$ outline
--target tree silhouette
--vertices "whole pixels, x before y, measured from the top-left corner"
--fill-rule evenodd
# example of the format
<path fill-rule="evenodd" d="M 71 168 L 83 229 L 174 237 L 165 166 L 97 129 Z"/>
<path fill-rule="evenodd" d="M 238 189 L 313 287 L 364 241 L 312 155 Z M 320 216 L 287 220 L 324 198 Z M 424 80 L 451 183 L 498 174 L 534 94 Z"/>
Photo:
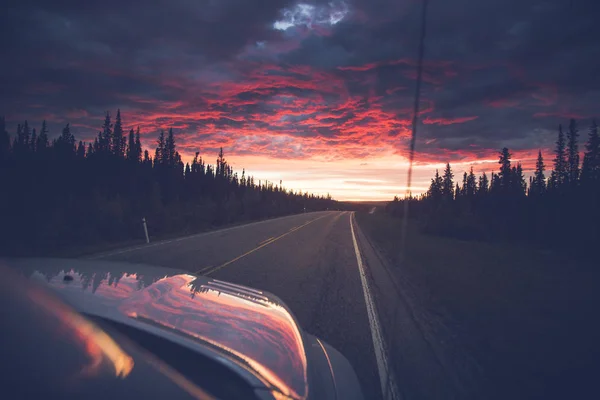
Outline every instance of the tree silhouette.
<path fill-rule="evenodd" d="M 104 116 L 103 125 L 92 143 L 76 141 L 69 124 L 63 127 L 60 135 L 50 142 L 46 121 L 35 140 L 27 122 L 18 125 L 14 139 L 8 133 L 4 119 L 0 119 L 0 174 L 3 190 L 0 200 L 0 251 L 7 254 L 30 255 L 46 255 L 64 248 L 75 248 L 92 243 L 109 243 L 143 238 L 141 219 L 146 217 L 150 236 L 191 233 L 228 223 L 253 220 L 296 213 L 346 207 L 327 196 L 302 195 L 269 182 L 259 185 L 244 170 L 240 179 L 226 160 L 223 148 L 219 152 L 216 166 L 205 163 L 197 152 L 191 164 L 185 166 L 178 151 L 175 132 L 171 127 L 167 134 L 161 129 L 153 159 L 148 149 L 142 149 L 139 126 L 135 132 L 128 126 L 128 137 L 124 137 L 124 119 L 118 110 L 113 128 L 109 111 Z"/>
<path fill-rule="evenodd" d="M 164 133 L 164 130 L 161 130 L 160 133 L 159 137 L 157 141 L 157 147 L 155 151 L 154 160 L 154 165 L 155 167 L 165 163 L 166 159 L 166 145 Z"/>
<path fill-rule="evenodd" d="M 463 175 L 463 186 L 456 184 L 453 198 L 448 196 L 452 183 L 451 165 L 447 163 L 443 179 L 436 170 L 427 192 L 423 196 L 411 199 L 395 199 L 385 208 L 392 216 L 402 216 L 405 204 L 409 202 L 411 218 L 419 220 L 419 225 L 424 233 L 448 236 L 471 240 L 495 240 L 525 243 L 541 247 L 549 247 L 597 258 L 597 239 L 600 235 L 600 134 L 594 120 L 591 125 L 581 172 L 581 185 L 577 184 L 579 180 L 577 146 L 577 126 L 571 121 L 568 134 L 568 144 L 560 125 L 551 180 L 546 180 L 546 168 L 542 151 L 538 151 L 535 169 L 528 189 L 521 163 L 511 163 L 511 151 L 507 148 L 500 150 L 498 162 L 500 167 L 498 174 L 492 172 L 490 182 L 484 172 L 480 177 L 476 186 L 473 168 Z M 435 202 L 436 197 L 445 198 L 442 202 Z"/>
<path fill-rule="evenodd" d="M 111 149 L 112 153 L 118 157 L 122 158 L 124 153 L 125 147 L 125 139 L 122 124 L 120 109 L 117 112 L 115 120 L 114 128 L 111 140 Z"/>
<path fill-rule="evenodd" d="M 517 163 L 517 166 L 512 168 L 514 169 L 511 172 L 511 192 L 515 194 L 520 196 L 525 194 L 527 189 L 526 182 L 524 177 L 521 163 Z"/>
<path fill-rule="evenodd" d="M 501 150 L 498 163 L 500 164 L 500 169 L 498 175 L 498 185 L 494 188 L 500 193 L 506 193 L 510 190 L 511 186 L 512 169 L 511 168 L 511 159 L 512 155 L 506 147 Z"/>
<path fill-rule="evenodd" d="M 453 180 L 454 174 L 453 174 L 449 163 L 447 163 L 443 176 L 442 181 L 442 195 L 444 199 L 449 200 L 454 199 L 454 185 Z"/>
<path fill-rule="evenodd" d="M 428 192 L 428 196 L 435 202 L 437 203 L 442 199 L 443 180 L 441 176 L 439 174 L 438 170 L 436 170 L 434 178 L 431 179 L 431 183 Z"/>
<path fill-rule="evenodd" d="M 8 158 L 10 150 L 10 136 L 6 130 L 5 119 L 4 117 L 0 117 L 0 166 L 4 164 Z"/>
<path fill-rule="evenodd" d="M 164 155 L 163 162 L 170 167 L 176 166 L 178 159 L 178 154 L 176 150 L 176 145 L 173 130 L 172 128 L 169 128 L 168 135 L 165 143 L 164 150 Z"/>
<path fill-rule="evenodd" d="M 128 137 L 128 142 L 126 152 L 126 158 L 131 162 L 139 162 L 136 145 L 135 138 L 134 130 L 130 129 Z"/>
<path fill-rule="evenodd" d="M 36 130 L 34 127 L 32 130 L 31 138 L 29 144 L 29 149 L 32 153 L 36 152 L 37 142 L 37 137 Z"/>
<path fill-rule="evenodd" d="M 61 135 L 55 142 L 53 146 L 55 149 L 57 154 L 63 161 L 69 159 L 74 155 L 75 147 L 75 138 L 71 133 L 69 123 L 63 129 Z"/>
<path fill-rule="evenodd" d="M 568 178 L 567 164 L 566 143 L 564 134 L 562 130 L 562 125 L 559 125 L 559 130 L 558 137 L 556 142 L 556 146 L 554 164 L 554 168 L 551 174 L 550 183 L 550 187 L 553 189 L 559 189 L 566 183 Z"/>
<path fill-rule="evenodd" d="M 468 176 L 466 172 L 464 172 L 463 175 L 462 186 L 460 195 L 465 196 L 467 195 L 467 185 Z"/>
<path fill-rule="evenodd" d="M 586 150 L 584 156 L 581 175 L 581 179 L 584 185 L 591 185 L 600 181 L 600 136 L 598 130 L 598 125 L 594 119 L 589 131 L 589 136 L 585 146 Z"/>
<path fill-rule="evenodd" d="M 38 152 L 44 152 L 47 147 L 48 147 L 49 143 L 48 134 L 48 130 L 47 125 L 45 119 L 42 124 L 42 127 L 38 136 L 37 141 L 36 148 Z"/>
<path fill-rule="evenodd" d="M 486 195 L 489 191 L 489 182 L 487 176 L 485 172 L 483 172 L 479 179 L 477 193 L 481 196 Z"/>
<path fill-rule="evenodd" d="M 135 136 L 135 140 L 134 145 L 135 143 L 135 149 L 132 153 L 132 157 L 133 155 L 135 159 L 139 164 L 142 160 L 142 148 L 140 134 L 140 130 L 139 125 L 136 130 Z"/>
<path fill-rule="evenodd" d="M 21 151 L 23 152 L 27 152 L 30 148 L 30 131 L 27 119 L 23 124 L 22 128 L 21 135 L 19 135 L 19 146 Z"/>
<path fill-rule="evenodd" d="M 571 118 L 567 135 L 567 170 L 566 172 L 567 182 L 571 184 L 576 184 L 579 178 L 579 156 L 578 145 L 577 141 L 579 136 L 576 121 Z"/>
<path fill-rule="evenodd" d="M 13 143 L 13 151 L 16 157 L 23 157 L 29 150 L 29 136 L 30 134 L 27 120 L 23 125 L 19 124 L 17 127 L 17 131 L 16 136 Z"/>
<path fill-rule="evenodd" d="M 546 192 L 546 180 L 544 172 L 545 168 L 544 162 L 541 150 L 538 153 L 538 157 L 536 163 L 536 168 L 531 182 L 530 189 L 530 194 L 533 195 L 540 196 Z"/>
<path fill-rule="evenodd" d="M 86 150 L 85 148 L 85 144 L 81 141 L 80 140 L 77 148 L 76 155 L 79 159 L 84 159 L 85 157 Z"/>
<path fill-rule="evenodd" d="M 477 179 L 474 173 L 473 168 L 471 165 L 466 181 L 466 188 L 465 193 L 468 198 L 472 199 L 476 193 L 477 191 Z"/>

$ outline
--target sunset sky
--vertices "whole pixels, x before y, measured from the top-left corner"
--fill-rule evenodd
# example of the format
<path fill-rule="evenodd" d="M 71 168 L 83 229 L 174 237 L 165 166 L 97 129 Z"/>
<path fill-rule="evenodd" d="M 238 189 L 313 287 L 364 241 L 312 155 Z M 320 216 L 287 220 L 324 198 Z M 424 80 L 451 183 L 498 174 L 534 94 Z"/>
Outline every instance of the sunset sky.
<path fill-rule="evenodd" d="M 416 72 L 420 0 L 281 1 L 277 0 L 175 0 L 141 1 L 9 0 L 8 10 L 0 15 L 2 49 L 0 115 L 6 115 L 9 133 L 14 136 L 16 124 L 27 119 L 38 131 L 43 119 L 49 120 L 52 137 L 69 121 L 77 139 L 91 140 L 100 129 L 105 111 L 121 110 L 126 128 L 140 125 L 144 144 L 153 149 L 159 128 L 173 127 L 185 162 L 197 151 L 212 164 L 220 146 L 237 171 L 243 167 L 258 180 L 283 181 L 285 187 L 322 194 L 329 192 L 338 200 L 383 200 L 405 193 L 407 154 Z M 582 142 L 600 104 L 600 45 L 600 3 L 596 0 L 431 0 L 429 5 L 421 109 L 413 187 L 413 193 L 424 192 L 435 169 L 450 161 L 458 174 L 473 165 L 476 172 L 497 170 L 497 150 L 507 145 L 528 170 L 539 148 L 545 152 L 549 164 L 559 122 L 566 125 L 571 117 L 579 119 Z"/>

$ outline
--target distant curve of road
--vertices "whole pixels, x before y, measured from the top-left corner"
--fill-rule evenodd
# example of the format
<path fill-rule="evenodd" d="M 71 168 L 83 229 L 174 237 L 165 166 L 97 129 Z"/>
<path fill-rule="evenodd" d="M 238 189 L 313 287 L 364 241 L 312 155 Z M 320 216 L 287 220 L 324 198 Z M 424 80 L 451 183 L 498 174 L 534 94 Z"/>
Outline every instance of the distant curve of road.
<path fill-rule="evenodd" d="M 162 241 L 92 256 L 88 258 L 131 262 L 177 268 L 271 292 L 281 298 L 293 311 L 304 330 L 328 342 L 347 357 L 357 373 L 366 398 L 382 398 L 382 385 L 390 386 L 385 377 L 388 365 L 383 349 L 381 329 L 364 270 L 360 259 L 362 255 L 358 247 L 352 213 L 331 211 L 293 215 L 175 239 Z M 398 399 L 397 393 L 391 391 L 387 398 Z"/>

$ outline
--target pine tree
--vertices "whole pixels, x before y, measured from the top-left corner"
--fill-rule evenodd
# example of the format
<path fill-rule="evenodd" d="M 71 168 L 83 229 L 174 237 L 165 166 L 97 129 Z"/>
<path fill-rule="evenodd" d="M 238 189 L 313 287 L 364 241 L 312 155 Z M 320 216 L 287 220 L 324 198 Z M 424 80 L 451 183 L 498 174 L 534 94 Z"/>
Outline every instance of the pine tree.
<path fill-rule="evenodd" d="M 105 120 L 103 125 L 102 130 L 99 134 L 98 139 L 97 151 L 100 153 L 107 153 L 111 151 L 111 144 L 113 141 L 112 124 L 110 114 L 107 110 L 105 117 Z"/>
<path fill-rule="evenodd" d="M 140 130 L 139 125 L 136 130 L 135 137 L 135 156 L 138 163 L 142 162 L 142 148 L 140 136 Z"/>
<path fill-rule="evenodd" d="M 5 121 L 5 117 L 0 117 L 0 164 L 2 164 L 4 160 L 8 158 L 10 150 L 10 136 L 6 129 Z"/>
<path fill-rule="evenodd" d="M 485 172 L 482 172 L 484 173 L 480 176 L 479 181 L 477 193 L 480 195 L 484 195 L 488 193 L 489 191 L 489 182 L 487 176 Z"/>
<path fill-rule="evenodd" d="M 35 152 L 36 152 L 37 144 L 37 137 L 36 130 L 34 127 L 32 130 L 31 137 L 29 145 L 29 148 L 32 153 Z"/>
<path fill-rule="evenodd" d="M 505 192 L 509 190 L 511 186 L 511 177 L 512 173 L 511 164 L 511 159 L 512 155 L 510 154 L 509 149 L 505 147 L 501 150 L 498 163 L 500 164 L 500 170 L 498 176 L 499 181 L 498 182 L 500 186 L 498 189 L 501 191 Z"/>
<path fill-rule="evenodd" d="M 36 148 L 38 152 L 42 152 L 46 150 L 48 147 L 49 143 L 48 134 L 48 130 L 47 125 L 45 119 L 42 124 L 42 127 L 38 137 L 37 140 Z"/>
<path fill-rule="evenodd" d="M 145 165 L 149 165 L 151 168 L 152 164 L 152 159 L 150 158 L 148 150 L 144 150 L 144 154 L 143 163 Z"/>
<path fill-rule="evenodd" d="M 551 174 L 550 183 L 552 188 L 555 189 L 561 188 L 567 181 L 567 171 L 566 148 L 565 136 L 562 130 L 562 126 L 559 124 L 559 129 L 558 138 L 556 142 L 556 146 L 554 164 L 554 169 Z"/>
<path fill-rule="evenodd" d="M 459 185 L 457 181 L 456 185 L 454 193 L 455 193 L 455 200 L 458 200 L 461 196 L 461 190 Z"/>
<path fill-rule="evenodd" d="M 490 192 L 497 193 L 500 189 L 501 191 L 501 185 L 499 176 L 493 172 L 491 174 L 490 188 Z"/>
<path fill-rule="evenodd" d="M 183 172 L 184 164 L 183 164 L 181 156 L 177 150 L 175 153 L 175 166 L 182 172 Z"/>
<path fill-rule="evenodd" d="M 26 120 L 23 125 L 22 130 L 22 134 L 20 140 L 20 144 L 22 147 L 24 149 L 29 147 L 30 139 L 30 130 L 28 125 L 28 121 Z"/>
<path fill-rule="evenodd" d="M 454 187 L 453 178 L 454 176 L 451 170 L 450 164 L 448 162 L 444 171 L 442 189 L 442 194 L 445 199 L 450 200 L 454 199 Z"/>
<path fill-rule="evenodd" d="M 514 169 L 511 172 L 511 192 L 512 192 L 518 195 L 524 195 L 527 189 L 526 182 L 524 177 L 521 163 L 517 163 L 517 166 L 512 168 Z"/>
<path fill-rule="evenodd" d="M 164 130 L 161 129 L 158 140 L 157 141 L 157 147 L 155 151 L 154 162 L 154 166 L 156 167 L 158 165 L 164 164 L 166 160 L 165 155 L 165 144 L 166 146 L 165 139 Z"/>
<path fill-rule="evenodd" d="M 567 138 L 567 181 L 571 184 L 577 184 L 579 177 L 579 156 L 578 145 L 577 141 L 579 136 L 577 127 L 575 119 L 570 119 L 569 129 L 566 134 Z"/>
<path fill-rule="evenodd" d="M 111 143 L 111 150 L 113 154 L 121 158 L 123 157 L 125 148 L 124 143 L 125 145 L 125 139 L 122 124 L 120 109 L 118 109 L 115 121 Z"/>
<path fill-rule="evenodd" d="M 226 176 L 227 163 L 224 157 L 223 149 L 221 146 L 218 157 L 216 161 L 216 176 L 219 178 L 225 178 Z"/>
<path fill-rule="evenodd" d="M 530 184 L 530 195 L 537 196 L 544 194 L 546 190 L 546 180 L 544 172 L 545 171 L 545 167 L 541 150 L 538 153 L 538 157 L 536 163 L 536 168 L 535 172 Z"/>
<path fill-rule="evenodd" d="M 13 152 L 16 153 L 18 152 L 19 142 L 19 138 L 22 134 L 22 128 L 21 124 L 17 124 L 17 129 L 15 138 L 13 139 L 12 148 Z"/>
<path fill-rule="evenodd" d="M 81 141 L 79 141 L 79 142 L 76 153 L 77 157 L 81 159 L 85 158 L 85 154 L 86 152 L 84 143 Z"/>
<path fill-rule="evenodd" d="M 168 136 L 166 140 L 165 147 L 165 160 L 167 165 L 172 166 L 177 166 L 177 156 L 176 145 L 173 130 L 172 128 L 169 128 Z"/>
<path fill-rule="evenodd" d="M 246 185 L 245 168 L 244 170 L 243 168 L 241 177 L 240 181 L 240 185 L 243 187 L 247 186 Z"/>
<path fill-rule="evenodd" d="M 30 142 L 30 132 L 27 120 L 23 125 L 19 124 L 17 127 L 17 134 L 14 141 L 13 146 L 13 150 L 18 159 L 20 157 L 24 154 L 28 152 L 30 148 L 29 144 Z"/>
<path fill-rule="evenodd" d="M 135 136 L 134 131 L 132 128 L 129 132 L 128 139 L 128 143 L 127 147 L 126 156 L 127 160 L 131 162 L 137 161 L 136 149 Z"/>
<path fill-rule="evenodd" d="M 442 177 L 439 174 L 439 172 L 436 168 L 435 176 L 431 179 L 431 183 L 429 189 L 427 193 L 428 197 L 432 199 L 435 202 L 439 201 L 442 197 L 442 193 L 443 181 Z M 242 173 L 242 179 L 245 177 Z"/>
<path fill-rule="evenodd" d="M 594 119 L 590 128 L 588 139 L 585 146 L 586 150 L 584 156 L 581 177 L 582 183 L 587 185 L 593 182 L 600 182 L 600 136 L 598 130 L 598 125 Z"/>
<path fill-rule="evenodd" d="M 73 135 L 70 130 L 70 125 L 68 122 L 67 125 L 63 129 L 60 138 L 60 140 L 68 146 L 68 149 L 72 151 L 75 150 L 75 139 Z"/>
<path fill-rule="evenodd" d="M 191 167 L 191 171 L 194 175 L 195 174 L 199 172 L 199 152 L 196 152 L 192 161 Z"/>
<path fill-rule="evenodd" d="M 56 149 L 58 154 L 62 157 L 69 157 L 75 155 L 75 139 L 70 130 L 70 126 L 68 123 L 63 129 L 60 137 L 56 141 L 54 146 Z"/>
<path fill-rule="evenodd" d="M 461 191 L 461 195 L 466 196 L 467 192 L 467 184 L 468 176 L 466 172 L 464 172 L 463 175 L 462 186 Z"/>
<path fill-rule="evenodd" d="M 471 165 L 469 173 L 466 180 L 466 192 L 467 197 L 471 198 L 476 194 L 477 190 L 477 182 L 476 177 L 473 170 L 473 168 Z"/>

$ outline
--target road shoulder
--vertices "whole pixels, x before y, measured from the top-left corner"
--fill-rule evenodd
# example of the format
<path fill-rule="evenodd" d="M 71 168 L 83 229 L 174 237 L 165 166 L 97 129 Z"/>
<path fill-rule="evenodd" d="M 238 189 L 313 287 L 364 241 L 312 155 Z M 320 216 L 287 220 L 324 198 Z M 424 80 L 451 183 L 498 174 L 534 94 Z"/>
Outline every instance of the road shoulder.
<path fill-rule="evenodd" d="M 393 266 L 378 248 L 363 232 L 355 218 L 354 227 L 365 267 L 371 286 L 379 314 L 390 361 L 402 398 L 418 399 L 443 398 L 480 398 L 482 385 L 484 381 L 481 368 L 455 340 L 455 335 L 445 323 L 444 317 L 432 313 L 425 308 L 419 298 L 419 294 L 408 278 L 400 279 L 403 275 L 398 273 L 392 273 L 392 268 L 400 268 L 400 266 Z"/>

